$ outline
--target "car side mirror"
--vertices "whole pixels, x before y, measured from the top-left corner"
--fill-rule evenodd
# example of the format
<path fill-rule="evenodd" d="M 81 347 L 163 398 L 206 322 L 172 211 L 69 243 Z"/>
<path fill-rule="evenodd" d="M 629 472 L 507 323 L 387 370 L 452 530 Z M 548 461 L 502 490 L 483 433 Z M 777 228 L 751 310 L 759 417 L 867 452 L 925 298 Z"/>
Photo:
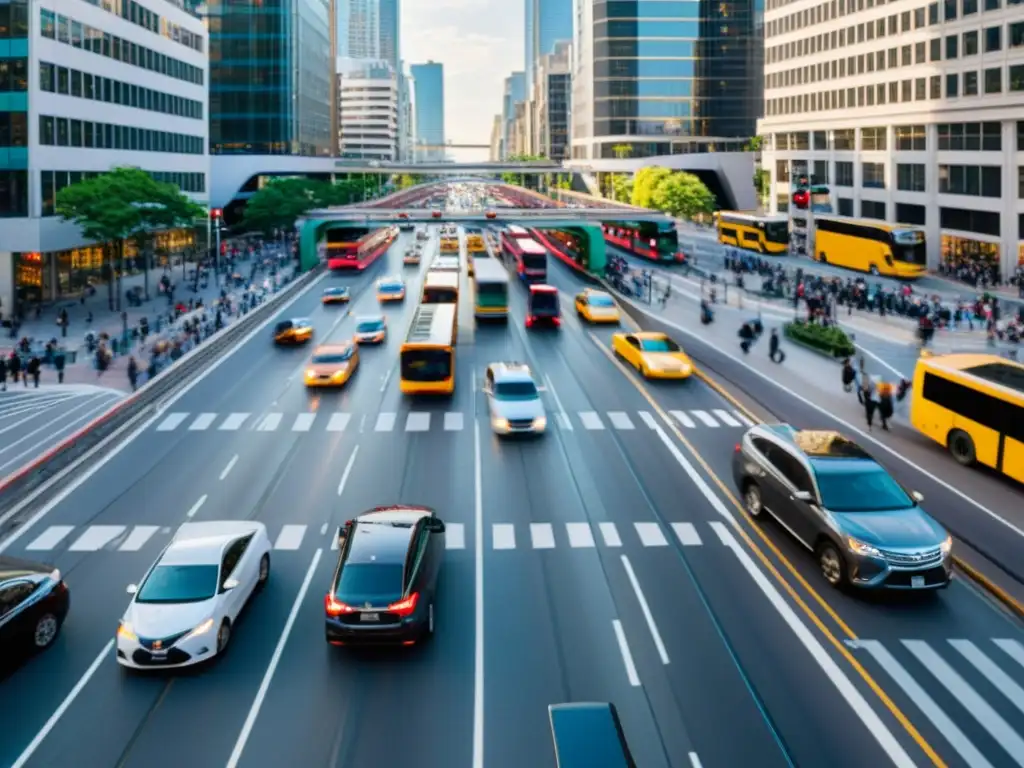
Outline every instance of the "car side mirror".
<path fill-rule="evenodd" d="M 915 502 L 919 504 L 924 501 L 924 495 L 918 491 L 912 491 L 910 495 Z"/>
<path fill-rule="evenodd" d="M 446 526 L 442 520 L 435 518 L 430 518 L 426 521 L 425 528 L 432 533 L 444 533 L 446 530 Z"/>
<path fill-rule="evenodd" d="M 134 584 L 129 584 L 126 589 L 126 593 L 130 595 L 135 595 L 138 591 L 138 585 Z"/>
<path fill-rule="evenodd" d="M 229 591 L 235 589 L 239 586 L 239 581 L 233 578 L 228 578 L 223 584 L 222 590 Z"/>
<path fill-rule="evenodd" d="M 800 501 L 809 503 L 813 501 L 813 497 L 810 492 L 801 490 L 802 491 L 797 491 L 793 494 L 793 498 Z"/>

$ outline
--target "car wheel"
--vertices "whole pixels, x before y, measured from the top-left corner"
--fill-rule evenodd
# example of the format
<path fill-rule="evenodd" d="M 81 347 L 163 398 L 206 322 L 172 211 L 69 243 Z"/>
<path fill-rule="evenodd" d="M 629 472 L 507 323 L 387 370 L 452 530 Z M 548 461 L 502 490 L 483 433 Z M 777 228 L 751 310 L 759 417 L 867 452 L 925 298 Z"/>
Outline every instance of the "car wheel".
<path fill-rule="evenodd" d="M 270 557 L 269 553 L 265 553 L 260 560 L 258 574 L 257 589 L 263 589 L 268 581 L 270 573 Z"/>
<path fill-rule="evenodd" d="M 59 633 L 61 623 L 53 613 L 46 613 L 37 620 L 33 633 L 33 647 L 38 650 L 43 650 L 51 646 L 55 641 Z"/>
<path fill-rule="evenodd" d="M 953 430 L 948 437 L 948 449 L 954 459 L 963 466 L 972 466 L 976 461 L 976 449 L 972 439 L 967 433 L 961 430 Z"/>
<path fill-rule="evenodd" d="M 216 641 L 216 651 L 217 655 L 224 654 L 230 642 L 231 636 L 231 623 L 225 618 L 218 629 Z"/>
<path fill-rule="evenodd" d="M 823 578 L 832 586 L 836 588 L 842 588 L 846 582 L 846 566 L 842 557 L 834 545 L 828 541 L 819 545 L 816 552 L 820 571 Z"/>
<path fill-rule="evenodd" d="M 749 516 L 753 518 L 760 518 L 763 511 L 762 495 L 759 486 L 752 481 L 748 481 L 745 487 L 744 494 L 744 507 Z"/>

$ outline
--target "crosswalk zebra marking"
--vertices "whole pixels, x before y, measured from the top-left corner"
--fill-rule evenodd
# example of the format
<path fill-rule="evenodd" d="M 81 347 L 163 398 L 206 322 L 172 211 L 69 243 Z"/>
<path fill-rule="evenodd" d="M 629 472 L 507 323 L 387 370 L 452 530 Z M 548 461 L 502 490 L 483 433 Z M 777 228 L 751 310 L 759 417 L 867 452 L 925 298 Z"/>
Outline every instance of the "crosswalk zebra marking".
<path fill-rule="evenodd" d="M 385 412 L 379 414 L 376 420 L 374 431 L 377 432 L 393 432 L 396 421 L 396 413 Z"/>
<path fill-rule="evenodd" d="M 1024 647 L 1018 641 L 1010 639 L 998 639 L 993 642 L 1002 650 L 1021 666 L 1024 667 Z"/>
<path fill-rule="evenodd" d="M 706 426 L 716 428 L 719 426 L 718 422 L 708 413 L 703 410 L 691 410 L 690 413 L 702 422 Z"/>
<path fill-rule="evenodd" d="M 54 525 L 49 527 L 41 534 L 25 547 L 27 551 L 48 551 L 53 549 L 57 546 L 74 530 L 74 526 Z"/>
<path fill-rule="evenodd" d="M 492 541 L 494 550 L 508 550 L 515 549 L 515 530 L 513 525 L 509 524 L 494 524 L 492 528 Z"/>
<path fill-rule="evenodd" d="M 740 422 L 724 409 L 713 409 L 713 413 L 721 422 L 730 427 L 738 427 L 742 426 Z"/>
<path fill-rule="evenodd" d="M 200 413 L 193 421 L 189 427 L 189 431 L 205 431 L 211 426 L 217 417 L 217 413 Z"/>
<path fill-rule="evenodd" d="M 1002 670 L 972 642 L 968 640 L 950 639 L 949 644 L 955 649 L 997 689 L 1003 693 L 1018 710 L 1024 713 L 1024 689 Z"/>
<path fill-rule="evenodd" d="M 219 430 L 222 431 L 237 431 L 243 426 L 251 414 L 247 413 L 236 412 L 228 415 L 224 422 L 220 425 Z"/>
<path fill-rule="evenodd" d="M 178 428 L 186 419 L 188 415 L 187 413 L 170 413 L 158 426 L 156 431 L 172 431 Z"/>
<path fill-rule="evenodd" d="M 702 541 L 694 523 L 673 523 L 671 526 L 678 539 L 683 546 L 700 546 Z"/>
<path fill-rule="evenodd" d="M 615 548 L 622 547 L 622 542 L 617 529 L 614 523 L 607 522 L 603 522 L 598 524 L 605 546 Z"/>
<path fill-rule="evenodd" d="M 351 418 L 349 413 L 333 413 L 330 418 L 327 426 L 327 430 L 333 432 L 344 432 Z"/>
<path fill-rule="evenodd" d="M 634 527 L 643 546 L 648 547 L 663 546 L 667 546 L 668 542 L 661 527 L 658 523 L 648 523 L 636 522 Z"/>
<path fill-rule="evenodd" d="M 652 414 L 646 411 L 639 411 L 638 414 L 641 419 L 649 429 L 654 430 L 658 428 L 659 426 L 657 421 Z"/>
<path fill-rule="evenodd" d="M 279 550 L 294 551 L 300 548 L 306 531 L 307 525 L 291 524 L 283 526 L 274 544 L 274 549 Z"/>
<path fill-rule="evenodd" d="M 555 541 L 553 527 L 550 523 L 530 523 L 530 533 L 532 545 L 534 549 L 555 549 Z"/>
<path fill-rule="evenodd" d="M 618 430 L 632 430 L 636 428 L 626 412 L 613 411 L 607 412 L 607 415 L 609 420 L 614 428 Z"/>
<path fill-rule="evenodd" d="M 283 416 L 281 413 L 267 413 L 257 425 L 257 431 L 275 431 L 281 423 Z"/>
<path fill-rule="evenodd" d="M 677 410 L 672 410 L 669 414 L 685 428 L 695 428 L 696 424 L 685 412 Z"/>
<path fill-rule="evenodd" d="M 118 525 L 91 525 L 69 546 L 69 551 L 76 552 L 92 552 L 101 550 L 125 532 L 125 526 Z"/>
<path fill-rule="evenodd" d="M 405 432 L 427 432 L 430 428 L 430 412 L 410 412 L 407 416 L 405 427 Z"/>
<path fill-rule="evenodd" d="M 596 545 L 592 530 L 588 523 L 567 523 L 566 528 L 569 541 L 571 548 L 594 548 Z"/>
<path fill-rule="evenodd" d="M 604 425 L 597 413 L 592 411 L 583 411 L 578 414 L 581 422 L 585 429 L 593 431 L 605 429 Z"/>
<path fill-rule="evenodd" d="M 135 525 L 123 543 L 118 548 L 119 551 L 134 552 L 141 550 L 144 545 L 158 532 L 160 526 L 150 525 Z"/>
<path fill-rule="evenodd" d="M 461 550 L 466 548 L 465 531 L 465 525 L 460 523 L 447 523 L 446 528 L 445 539 L 446 549 L 453 550 Z"/>
<path fill-rule="evenodd" d="M 444 414 L 444 431 L 461 431 L 464 427 L 464 418 L 462 412 L 449 412 Z"/>
<path fill-rule="evenodd" d="M 709 524 L 722 544 L 728 547 L 733 545 L 735 540 L 730 530 L 720 521 L 713 521 Z"/>
<path fill-rule="evenodd" d="M 292 431 L 297 432 L 310 432 L 316 417 L 316 413 L 299 413 L 296 417 L 292 427 Z"/>

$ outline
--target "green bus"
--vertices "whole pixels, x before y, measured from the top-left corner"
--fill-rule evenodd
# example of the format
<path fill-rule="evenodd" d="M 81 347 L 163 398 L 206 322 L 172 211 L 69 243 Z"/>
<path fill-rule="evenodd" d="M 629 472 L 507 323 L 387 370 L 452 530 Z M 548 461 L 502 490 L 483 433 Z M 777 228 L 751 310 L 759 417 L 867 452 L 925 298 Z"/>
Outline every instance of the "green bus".
<path fill-rule="evenodd" d="M 473 283 L 474 287 L 474 309 L 476 320 L 507 320 L 509 306 L 508 295 L 508 289 L 509 279 L 507 270 L 497 259 L 486 259 L 476 260 Z"/>

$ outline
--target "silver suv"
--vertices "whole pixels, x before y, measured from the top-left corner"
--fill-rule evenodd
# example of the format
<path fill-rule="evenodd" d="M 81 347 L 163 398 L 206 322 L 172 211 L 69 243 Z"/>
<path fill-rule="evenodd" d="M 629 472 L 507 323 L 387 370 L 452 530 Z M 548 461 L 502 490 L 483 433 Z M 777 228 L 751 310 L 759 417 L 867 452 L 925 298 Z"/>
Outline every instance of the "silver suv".
<path fill-rule="evenodd" d="M 518 363 L 492 363 L 486 370 L 483 390 L 487 398 L 490 419 L 493 431 L 499 435 L 522 434 L 541 434 L 546 430 L 547 422 L 545 410 L 541 397 L 541 392 L 528 365 Z"/>
<path fill-rule="evenodd" d="M 834 587 L 928 590 L 947 587 L 952 576 L 951 536 L 921 508 L 922 494 L 904 489 L 886 470 L 859 446 L 835 431 L 800 431 L 786 424 L 754 426 L 745 433 L 733 456 L 733 474 L 749 515 L 757 520 L 767 512 L 799 542 L 815 554 L 822 577 Z"/>

